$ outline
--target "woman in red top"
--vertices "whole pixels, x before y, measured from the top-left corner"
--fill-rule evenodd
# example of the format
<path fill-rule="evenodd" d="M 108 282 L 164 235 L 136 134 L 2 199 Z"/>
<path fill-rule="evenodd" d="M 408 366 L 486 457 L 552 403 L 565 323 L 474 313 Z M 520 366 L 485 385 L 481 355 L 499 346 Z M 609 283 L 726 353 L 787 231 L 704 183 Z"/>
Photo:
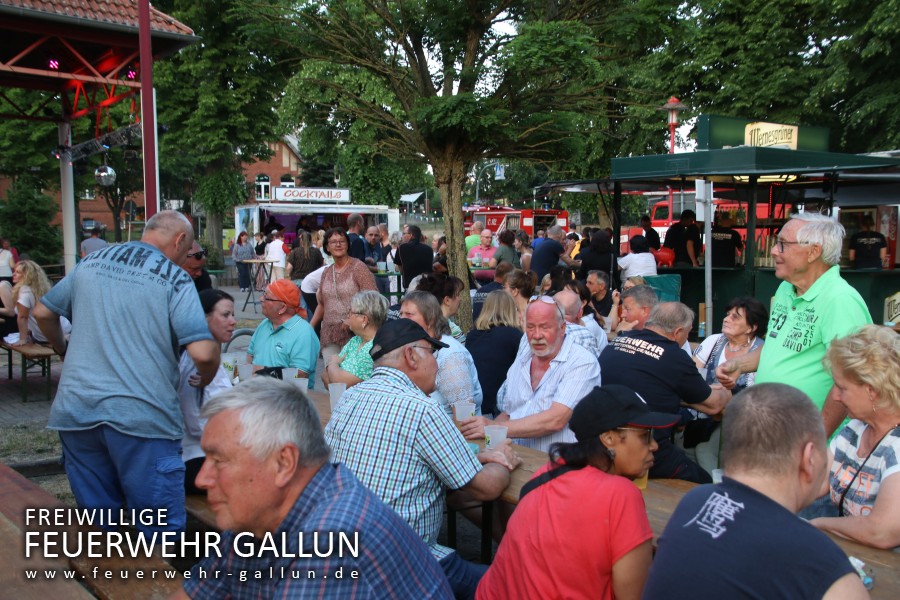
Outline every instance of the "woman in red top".
<path fill-rule="evenodd" d="M 477 600 L 536 598 L 573 598 L 640 599 L 651 561 L 652 534 L 641 493 L 631 480 L 645 476 L 653 462 L 653 452 L 657 447 L 651 429 L 672 426 L 678 416 L 652 412 L 636 393 L 624 386 L 609 385 L 595 388 L 575 406 L 569 425 L 577 439 L 576 443 L 552 445 L 550 449 L 551 462 L 523 487 L 519 503 L 510 520 L 494 561 L 480 583 L 476 595 Z"/>
<path fill-rule="evenodd" d="M 361 261 L 349 256 L 349 237 L 343 228 L 338 227 L 327 230 L 324 239 L 324 250 L 335 262 L 323 271 L 321 282 L 317 295 L 318 304 L 310 323 L 315 328 L 321 323 L 320 342 L 324 364 L 328 364 L 329 358 L 338 354 L 341 349 L 353 335 L 345 323 L 350 313 L 351 300 L 359 291 L 368 290 L 377 291 L 375 279 L 368 267 Z"/>

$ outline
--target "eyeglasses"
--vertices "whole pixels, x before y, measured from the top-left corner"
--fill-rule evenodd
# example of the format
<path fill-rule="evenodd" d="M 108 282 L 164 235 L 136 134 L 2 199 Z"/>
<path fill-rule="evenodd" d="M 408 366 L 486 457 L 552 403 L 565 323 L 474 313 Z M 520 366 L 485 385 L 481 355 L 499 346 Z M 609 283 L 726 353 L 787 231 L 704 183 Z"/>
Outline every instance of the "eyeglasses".
<path fill-rule="evenodd" d="M 208 254 L 206 250 L 201 249 L 201 250 L 194 253 L 188 253 L 187 256 L 189 258 L 194 258 L 198 260 L 205 258 Z"/>
<path fill-rule="evenodd" d="M 784 248 L 785 245 L 809 245 L 809 242 L 791 241 L 787 241 L 777 237 L 775 244 L 778 247 L 779 251 L 783 253 L 785 249 Z"/>
<path fill-rule="evenodd" d="M 413 345 L 412 348 L 416 348 L 425 350 L 432 354 L 434 354 L 439 350 L 437 349 L 440 349 L 433 346 L 422 347 L 424 346 Z"/>
<path fill-rule="evenodd" d="M 328 245 L 335 246 L 346 245 L 346 240 L 342 238 L 338 239 L 335 239 L 329 240 Z"/>
<path fill-rule="evenodd" d="M 644 443 L 649 446 L 653 437 L 653 430 L 648 428 L 619 427 L 618 430 L 629 430 L 639 432 L 639 438 L 643 438 Z"/>
<path fill-rule="evenodd" d="M 261 299 L 262 302 L 283 302 L 283 301 L 276 298 L 272 298 L 264 295 Z"/>
<path fill-rule="evenodd" d="M 539 301 L 545 304 L 549 304 L 555 306 L 559 313 L 561 318 L 565 320 L 563 312 L 561 308 L 555 301 L 551 296 L 542 295 L 540 296 L 536 295 L 529 298 L 528 304 Z"/>

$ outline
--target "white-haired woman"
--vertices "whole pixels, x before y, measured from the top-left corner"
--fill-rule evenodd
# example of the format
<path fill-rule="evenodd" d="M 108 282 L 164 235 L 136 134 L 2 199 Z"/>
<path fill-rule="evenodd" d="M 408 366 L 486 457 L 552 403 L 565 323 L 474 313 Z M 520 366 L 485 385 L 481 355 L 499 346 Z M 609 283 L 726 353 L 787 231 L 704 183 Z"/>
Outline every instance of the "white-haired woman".
<path fill-rule="evenodd" d="M 358 293 L 351 299 L 349 316 L 344 320 L 347 326 L 354 335 L 343 347 L 338 355 L 332 357 L 326 362 L 322 377 L 326 387 L 332 383 L 345 383 L 348 388 L 370 378 L 374 367 L 370 352 L 375 334 L 387 318 L 387 312 L 389 307 L 387 299 L 378 292 L 370 290 L 365 290 Z"/>

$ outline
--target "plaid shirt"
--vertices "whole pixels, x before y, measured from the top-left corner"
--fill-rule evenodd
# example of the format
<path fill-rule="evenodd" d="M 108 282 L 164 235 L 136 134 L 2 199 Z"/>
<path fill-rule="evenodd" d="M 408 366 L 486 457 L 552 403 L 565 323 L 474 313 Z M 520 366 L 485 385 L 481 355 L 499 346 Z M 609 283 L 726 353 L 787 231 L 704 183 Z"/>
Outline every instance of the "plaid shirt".
<path fill-rule="evenodd" d="M 442 569 L 411 529 L 358 481 L 344 466 L 326 463 L 307 485 L 274 535 L 275 547 L 281 552 L 281 534 L 286 534 L 286 554 L 308 554 L 312 557 L 280 557 L 270 550 L 260 551 L 261 541 L 244 535 L 238 541 L 238 550 L 252 557 L 241 557 L 234 552 L 234 532 L 225 532 L 219 547 L 223 557 L 209 556 L 191 568 L 191 578 L 184 581 L 184 589 L 191 598 L 246 600 L 263 598 L 312 599 L 452 598 L 452 594 Z M 339 556 L 340 542 L 339 532 L 344 532 L 352 541 L 354 533 L 358 533 L 358 557 L 354 558 L 345 550 L 343 558 Z M 316 551 L 327 553 L 329 532 L 334 532 L 331 556 L 318 557 Z M 298 532 L 303 532 L 303 547 L 300 553 Z M 351 570 L 359 573 L 356 580 L 350 575 Z M 319 532 L 318 544 L 313 537 L 313 532 Z M 342 578 L 333 577 L 342 568 Z"/>
<path fill-rule="evenodd" d="M 481 471 L 482 467 L 453 421 L 447 416 L 444 407 L 418 389 L 403 372 L 389 367 L 376 367 L 371 378 L 347 390 L 325 429 L 325 437 L 332 449 L 334 461 L 346 464 L 362 482 L 412 526 L 439 561 L 453 551 L 436 543 L 441 524 L 446 490 L 463 488 Z"/>

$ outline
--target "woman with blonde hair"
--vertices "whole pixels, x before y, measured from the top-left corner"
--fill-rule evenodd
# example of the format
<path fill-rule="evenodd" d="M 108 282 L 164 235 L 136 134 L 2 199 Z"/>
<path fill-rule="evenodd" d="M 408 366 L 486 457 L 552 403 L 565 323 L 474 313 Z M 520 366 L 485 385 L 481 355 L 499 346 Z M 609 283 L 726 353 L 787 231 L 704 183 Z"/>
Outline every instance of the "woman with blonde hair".
<path fill-rule="evenodd" d="M 42 268 L 31 260 L 23 260 L 16 264 L 13 273 L 14 286 L 12 291 L 13 301 L 15 307 L 19 334 L 18 342 L 12 345 L 22 346 L 32 342 L 47 343 L 47 339 L 39 327 L 33 313 L 38 301 L 52 288 L 50 282 Z M 64 336 L 71 332 L 71 325 L 67 319 L 60 317 Z"/>
<path fill-rule="evenodd" d="M 831 371 L 834 382 L 831 394 L 847 411 L 851 420 L 830 442 L 832 459 L 823 499 L 812 506 L 823 509 L 820 514 L 837 515 L 814 518 L 809 522 L 820 529 L 876 548 L 888 549 L 900 546 L 900 457 L 900 336 L 889 328 L 868 324 L 855 333 L 832 342 L 823 361 Z"/>
<path fill-rule="evenodd" d="M 506 376 L 508 370 L 515 358 L 523 333 L 520 327 L 516 303 L 511 295 L 502 290 L 495 290 L 487 295 L 474 329 L 469 332 L 465 344 L 474 362 L 483 393 L 482 414 L 496 417 L 499 413 L 496 404 L 496 395 Z"/>

